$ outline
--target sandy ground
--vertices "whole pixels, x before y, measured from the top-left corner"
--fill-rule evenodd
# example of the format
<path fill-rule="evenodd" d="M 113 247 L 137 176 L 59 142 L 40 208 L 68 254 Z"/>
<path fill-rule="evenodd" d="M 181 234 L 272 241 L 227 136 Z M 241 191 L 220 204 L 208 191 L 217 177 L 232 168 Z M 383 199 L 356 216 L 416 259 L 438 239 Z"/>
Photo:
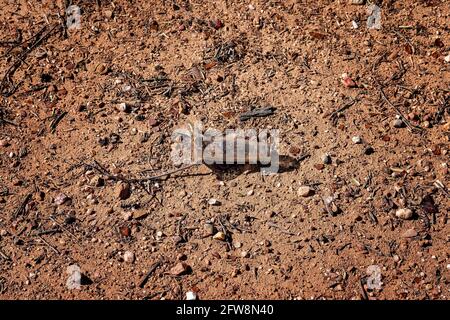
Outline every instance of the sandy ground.
<path fill-rule="evenodd" d="M 185 299 L 187 291 L 194 291 L 200 299 L 449 299 L 450 259 L 449 197 L 450 71 L 450 8 L 447 1 L 377 1 L 382 13 L 381 30 L 366 28 L 368 4 L 355 6 L 346 1 L 200 1 L 42 1 L 0 0 L 0 299 Z M 301 160 L 295 168 L 269 177 L 250 171 L 218 175 L 202 165 L 156 179 L 147 178 L 175 169 L 170 157 L 172 131 L 193 119 L 201 120 L 204 126 L 219 129 L 236 128 L 279 129 L 281 153 Z M 64 7 L 71 4 L 81 7 L 80 29 L 66 29 Z M 240 122 L 239 115 L 253 108 L 276 107 L 275 114 Z M 77 265 L 83 275 L 80 288 L 69 289 L 67 267 Z"/>

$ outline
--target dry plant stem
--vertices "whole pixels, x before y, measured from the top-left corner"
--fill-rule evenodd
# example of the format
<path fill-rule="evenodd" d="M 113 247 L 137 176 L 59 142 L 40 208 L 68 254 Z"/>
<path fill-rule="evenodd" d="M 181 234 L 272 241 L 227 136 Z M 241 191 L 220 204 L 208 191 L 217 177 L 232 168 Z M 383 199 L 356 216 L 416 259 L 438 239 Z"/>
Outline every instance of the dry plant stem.
<path fill-rule="evenodd" d="M 417 126 L 413 126 L 406 118 L 403 114 L 396 106 L 391 103 L 385 94 L 382 88 L 379 88 L 380 92 L 382 97 L 388 105 L 394 109 L 398 114 L 411 132 L 416 133 L 423 131 L 423 128 L 421 128 Z"/>

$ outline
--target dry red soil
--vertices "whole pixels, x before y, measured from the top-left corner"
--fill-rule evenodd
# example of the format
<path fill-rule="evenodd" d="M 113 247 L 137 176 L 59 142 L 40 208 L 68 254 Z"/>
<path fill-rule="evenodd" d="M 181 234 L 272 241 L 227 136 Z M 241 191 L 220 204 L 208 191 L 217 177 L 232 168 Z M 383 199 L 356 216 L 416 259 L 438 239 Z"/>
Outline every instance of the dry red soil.
<path fill-rule="evenodd" d="M 448 1 L 377 1 L 382 13 L 381 30 L 366 28 L 368 4 L 355 6 L 346 1 L 181 0 L 167 1 L 42 1 L 0 0 L 0 299 L 185 299 L 187 291 L 195 291 L 199 299 L 450 299 L 449 216 L 450 62 L 450 9 Z M 222 179 L 202 165 L 155 179 L 148 178 L 175 169 L 170 157 L 172 131 L 194 118 L 213 128 L 271 128 L 280 130 L 280 153 L 302 160 L 294 169 L 268 176 L 249 171 Z M 81 28 L 67 29 L 64 7 L 71 4 L 81 7 Z M 85 278 L 79 290 L 67 288 L 67 266 L 78 265 Z M 239 115 L 256 107 L 276 107 L 275 114 L 240 122 Z M 371 288 L 367 267 L 379 266 L 382 284 L 378 289 Z M 306 185 L 311 191 L 306 197 L 297 191 Z M 412 215 L 399 216 L 399 209 L 411 209 Z M 223 231 L 224 241 L 212 236 Z M 357 135 L 362 143 L 353 143 Z"/>

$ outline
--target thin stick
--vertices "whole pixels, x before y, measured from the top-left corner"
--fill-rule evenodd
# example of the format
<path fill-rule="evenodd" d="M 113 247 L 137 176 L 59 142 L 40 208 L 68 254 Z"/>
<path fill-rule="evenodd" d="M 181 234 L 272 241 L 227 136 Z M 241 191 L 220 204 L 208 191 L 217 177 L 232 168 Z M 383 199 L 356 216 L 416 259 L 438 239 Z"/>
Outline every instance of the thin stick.
<path fill-rule="evenodd" d="M 145 285 L 148 280 L 152 274 L 161 264 L 161 260 L 159 260 L 152 265 L 147 273 L 142 279 L 139 285 L 140 288 L 144 288 Z"/>
<path fill-rule="evenodd" d="M 76 236 L 69 230 L 60 223 L 52 216 L 50 216 L 49 219 L 51 220 L 55 223 L 61 228 L 68 233 L 77 240 L 80 241 L 80 239 Z"/>
<path fill-rule="evenodd" d="M 42 237 L 39 235 L 36 236 L 41 239 L 44 243 L 45 244 L 55 252 L 55 253 L 60 254 L 59 250 L 57 249 L 49 243 Z"/>
<path fill-rule="evenodd" d="M 402 120 L 407 126 L 411 132 L 423 131 L 423 128 L 416 126 L 412 125 L 406 118 L 402 113 L 396 106 L 391 103 L 385 94 L 382 88 L 380 87 L 379 89 L 382 97 L 390 107 L 392 107 L 398 114 L 401 118 Z"/>
<path fill-rule="evenodd" d="M 13 218 L 15 218 L 20 215 L 25 211 L 25 208 L 27 204 L 31 199 L 32 195 L 31 193 L 28 193 L 23 200 L 20 205 L 13 214 Z"/>
<path fill-rule="evenodd" d="M 107 177 L 117 181 L 122 181 L 130 183 L 136 183 L 153 180 L 178 172 L 183 171 L 194 166 L 200 165 L 197 163 L 191 164 L 186 166 L 168 171 L 161 174 L 149 177 L 143 178 L 136 178 L 130 179 L 123 177 L 111 174 L 102 166 L 95 160 L 94 161 L 95 165 L 85 164 L 86 165 L 94 169 L 100 173 L 107 176 Z"/>

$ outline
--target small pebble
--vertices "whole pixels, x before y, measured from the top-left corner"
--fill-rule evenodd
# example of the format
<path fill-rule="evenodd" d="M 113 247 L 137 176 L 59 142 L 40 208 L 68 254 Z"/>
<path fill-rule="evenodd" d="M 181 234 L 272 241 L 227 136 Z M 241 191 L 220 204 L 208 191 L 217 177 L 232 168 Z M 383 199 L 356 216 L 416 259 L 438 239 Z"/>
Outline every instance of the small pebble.
<path fill-rule="evenodd" d="M 130 251 L 126 251 L 123 256 L 124 261 L 128 263 L 133 263 L 135 261 L 135 257 L 134 253 Z"/>
<path fill-rule="evenodd" d="M 311 187 L 307 186 L 301 186 L 297 191 L 298 196 L 305 197 L 307 197 L 313 194 L 314 192 L 314 191 Z"/>
<path fill-rule="evenodd" d="M 61 193 L 56 196 L 54 201 L 56 205 L 62 205 L 70 200 L 70 199 L 66 194 L 62 193 Z"/>
<path fill-rule="evenodd" d="M 325 164 L 330 164 L 331 162 L 331 158 L 328 154 L 324 154 L 321 158 L 322 162 Z"/>
<path fill-rule="evenodd" d="M 417 231 L 416 231 L 413 229 L 409 229 L 407 230 L 403 233 L 402 237 L 407 238 L 412 238 L 418 235 Z"/>
<path fill-rule="evenodd" d="M 180 262 L 170 269 L 170 273 L 175 276 L 178 276 L 183 275 L 189 273 L 190 269 L 189 265 L 183 262 Z"/>
<path fill-rule="evenodd" d="M 102 177 L 98 176 L 93 177 L 90 181 L 90 183 L 92 186 L 99 187 L 104 186 L 105 182 L 105 181 Z"/>
<path fill-rule="evenodd" d="M 361 137 L 357 136 L 353 136 L 352 138 L 352 142 L 355 144 L 361 144 L 362 142 L 362 141 Z"/>
<path fill-rule="evenodd" d="M 404 122 L 400 119 L 395 119 L 393 122 L 393 127 L 397 128 L 401 128 L 404 127 Z"/>
<path fill-rule="evenodd" d="M 225 233 L 221 232 L 217 232 L 213 237 L 213 239 L 217 240 L 224 241 L 226 237 Z"/>
<path fill-rule="evenodd" d="M 128 183 L 120 182 L 116 187 L 115 191 L 116 197 L 122 200 L 125 200 L 129 198 L 131 194 L 131 191 L 130 186 Z"/>
<path fill-rule="evenodd" d="M 186 291 L 186 300 L 196 300 L 197 298 L 197 297 L 196 293 L 192 291 L 188 291 L 187 293 Z"/>
<path fill-rule="evenodd" d="M 125 103 L 119 103 L 121 104 L 117 105 L 117 109 L 121 112 L 129 112 L 130 110 L 129 106 Z"/>
<path fill-rule="evenodd" d="M 397 217 L 404 220 L 408 220 L 412 218 L 413 216 L 413 211 L 411 209 L 405 208 L 400 208 L 402 209 L 398 209 L 395 214 L 396 216 Z"/>
<path fill-rule="evenodd" d="M 133 213 L 131 212 L 124 212 L 122 215 L 123 219 L 126 221 L 132 220 L 130 219 L 133 217 Z"/>
<path fill-rule="evenodd" d="M 205 223 L 204 226 L 205 234 L 208 236 L 213 235 L 215 230 L 215 229 L 213 225 L 209 223 Z"/>
<path fill-rule="evenodd" d="M 213 198 L 212 198 L 208 200 L 208 204 L 213 206 L 220 205 L 220 203 L 217 199 Z"/>

